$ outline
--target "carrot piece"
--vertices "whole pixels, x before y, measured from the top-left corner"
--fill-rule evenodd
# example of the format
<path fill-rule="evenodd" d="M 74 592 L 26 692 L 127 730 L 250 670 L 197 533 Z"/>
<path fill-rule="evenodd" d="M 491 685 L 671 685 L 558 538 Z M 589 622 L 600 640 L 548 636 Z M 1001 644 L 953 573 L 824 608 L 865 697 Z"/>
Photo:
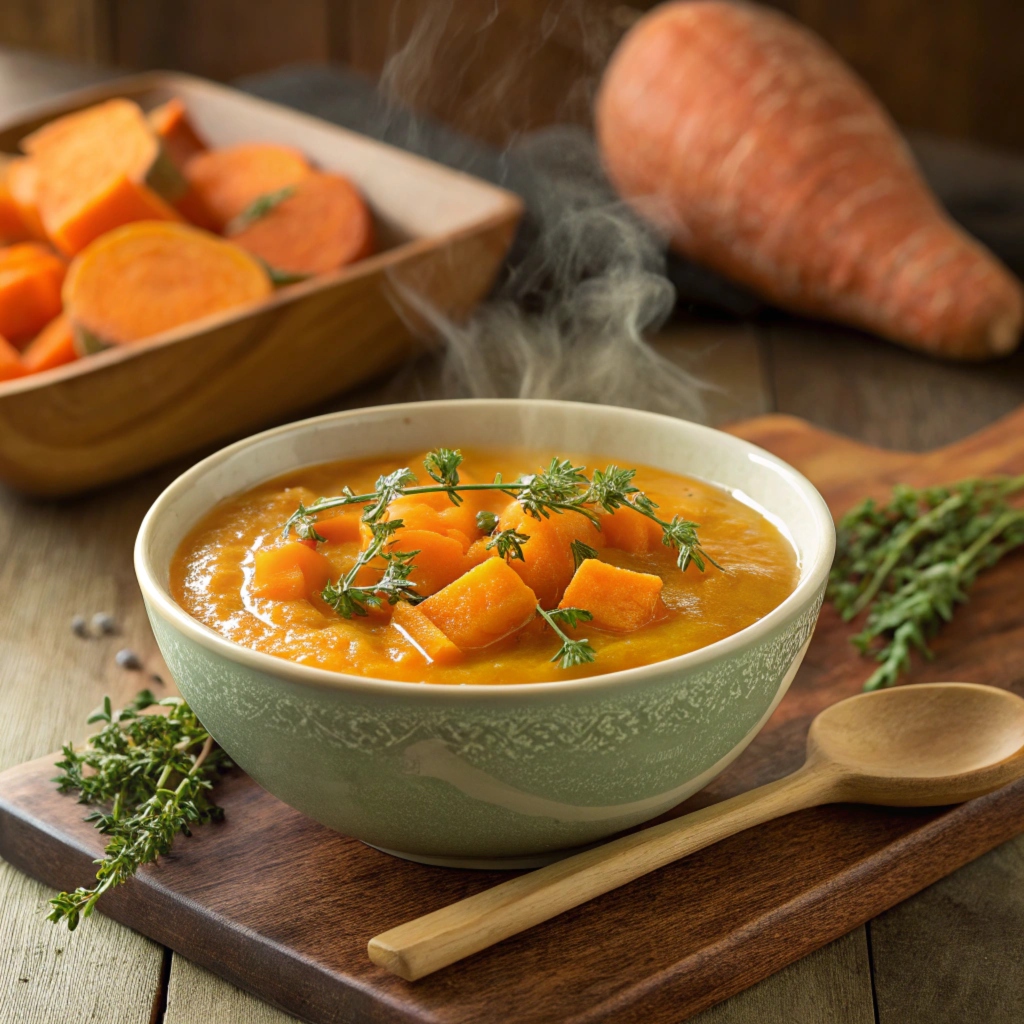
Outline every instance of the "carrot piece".
<path fill-rule="evenodd" d="M 0 250 L 0 334 L 15 344 L 25 342 L 36 334 L 61 312 L 61 287 L 66 271 L 63 261 L 37 243 L 26 242 Z"/>
<path fill-rule="evenodd" d="M 268 275 L 258 261 L 234 245 L 186 225 L 155 222 L 129 224 L 96 240 L 72 263 L 64 289 L 65 305 L 75 330 L 79 352 L 95 351 L 113 345 L 132 343 L 206 316 L 251 304 L 269 295 L 272 288 Z"/>
<path fill-rule="evenodd" d="M 177 212 L 169 205 L 185 191 L 184 179 L 163 152 L 160 142 L 137 104 L 125 99 L 113 99 L 51 122 L 21 142 L 38 167 L 37 199 L 39 212 L 48 237 L 62 251 L 72 256 L 102 234 L 125 224 L 141 220 L 179 220 Z"/>
<path fill-rule="evenodd" d="M 46 240 L 46 233 L 38 211 L 37 198 L 38 169 L 36 163 L 29 157 L 19 157 L 9 161 L 6 170 L 6 186 L 11 199 L 23 222 L 29 237 L 38 240 Z"/>
<path fill-rule="evenodd" d="M 318 534 L 330 543 L 345 543 L 364 540 L 364 533 L 361 529 L 361 521 L 362 509 L 351 509 L 333 515 L 318 521 L 315 528 Z"/>
<path fill-rule="evenodd" d="M 785 15 L 758 4 L 697 0 L 658 5 L 631 28 L 608 64 L 595 107 L 596 131 L 605 169 L 622 195 L 659 222 L 678 251 L 747 285 L 781 307 L 858 326 L 905 345 L 952 358 L 976 358 L 1009 352 L 1018 343 L 1024 312 L 1024 289 L 995 257 L 950 220 L 923 179 L 890 117 L 862 82 L 823 41 Z"/>
<path fill-rule="evenodd" d="M 398 531 L 389 550 L 401 552 L 418 552 L 413 559 L 414 568 L 410 578 L 418 595 L 425 597 L 435 593 L 450 584 L 467 570 L 465 552 L 458 541 L 435 532 L 402 528 Z"/>
<path fill-rule="evenodd" d="M 288 541 L 281 544 L 256 551 L 253 583 L 254 596 L 275 600 L 285 600 L 308 599 L 321 592 L 334 573 L 334 567 L 326 556 L 299 541 Z"/>
<path fill-rule="evenodd" d="M 585 518 L 575 513 L 565 513 L 538 520 L 527 514 L 517 502 L 512 501 L 499 517 L 497 530 L 513 529 L 529 538 L 522 546 L 524 559 L 512 559 L 509 563 L 535 593 L 543 608 L 551 608 L 556 605 L 574 573 L 575 564 L 565 531 L 576 523 L 561 523 L 571 515 L 579 519 Z"/>
<path fill-rule="evenodd" d="M 464 650 L 486 647 L 524 626 L 534 617 L 537 599 L 534 593 L 502 559 L 489 558 L 417 606 L 455 645 Z"/>
<path fill-rule="evenodd" d="M 236 217 L 246 211 L 255 200 L 286 187 L 295 185 L 312 172 L 307 160 L 299 151 L 287 146 L 265 143 L 252 143 L 207 151 L 190 158 L 184 169 L 185 177 L 209 211 L 218 230 L 222 230 Z"/>
<path fill-rule="evenodd" d="M 275 205 L 267 212 L 239 230 L 227 230 L 231 240 L 256 255 L 276 271 L 290 275 L 310 276 L 339 268 L 369 255 L 373 248 L 373 222 L 367 205 L 351 182 L 340 175 L 313 173 L 294 184 L 292 193 Z"/>
<path fill-rule="evenodd" d="M 150 124 L 161 141 L 167 156 L 179 169 L 183 169 L 188 160 L 200 153 L 207 151 L 208 147 L 191 122 L 186 106 L 180 98 L 174 97 L 163 104 L 151 110 L 147 116 Z"/>
<path fill-rule="evenodd" d="M 25 370 L 18 351 L 6 338 L 0 336 L 0 382 L 24 376 Z"/>
<path fill-rule="evenodd" d="M 27 373 L 34 373 L 53 368 L 73 361 L 78 358 L 74 342 L 74 333 L 68 318 L 62 314 L 53 319 L 28 345 L 22 353 L 22 362 Z"/>
<path fill-rule="evenodd" d="M 660 596 L 663 586 L 663 580 L 655 575 L 626 570 L 595 559 L 583 560 L 566 590 L 559 607 L 572 607 L 588 610 L 594 617 L 586 625 L 617 632 L 630 632 L 650 622 L 665 612 Z"/>
<path fill-rule="evenodd" d="M 444 665 L 458 663 L 463 657 L 463 652 L 425 615 L 421 609 L 406 602 L 400 602 L 394 607 L 391 624 L 424 655 L 429 662 Z"/>
<path fill-rule="evenodd" d="M 610 514 L 605 514 L 600 517 L 602 539 L 608 546 L 633 553 L 644 553 L 658 548 L 662 539 L 662 530 L 654 521 L 633 509 L 621 507 Z"/>

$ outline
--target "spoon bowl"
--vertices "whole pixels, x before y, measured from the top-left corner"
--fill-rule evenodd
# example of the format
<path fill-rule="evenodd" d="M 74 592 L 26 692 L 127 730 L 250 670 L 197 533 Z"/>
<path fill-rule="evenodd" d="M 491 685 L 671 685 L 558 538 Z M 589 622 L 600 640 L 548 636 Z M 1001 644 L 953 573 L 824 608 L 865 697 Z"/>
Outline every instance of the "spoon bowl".
<path fill-rule="evenodd" d="M 967 683 L 935 683 L 862 694 L 827 708 L 814 719 L 808 737 L 808 765 L 829 764 L 845 776 L 842 787 L 849 801 L 896 806 L 925 806 L 959 802 L 989 792 L 1024 773 L 1024 699 L 1008 691 Z"/>

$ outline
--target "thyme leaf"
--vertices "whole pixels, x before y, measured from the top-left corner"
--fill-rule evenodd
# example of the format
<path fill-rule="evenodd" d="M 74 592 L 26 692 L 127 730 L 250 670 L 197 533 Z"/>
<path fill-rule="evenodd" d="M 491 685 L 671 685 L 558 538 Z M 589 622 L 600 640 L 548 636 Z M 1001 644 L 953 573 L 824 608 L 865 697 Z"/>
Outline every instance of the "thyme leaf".
<path fill-rule="evenodd" d="M 508 561 L 516 559 L 525 561 L 522 545 L 531 539 L 529 535 L 518 532 L 511 528 L 496 533 L 485 545 L 486 549 L 497 549 L 498 555 Z"/>
<path fill-rule="evenodd" d="M 290 185 L 258 196 L 239 214 L 231 220 L 226 229 L 225 234 L 229 236 L 243 231 L 259 220 L 266 216 L 279 205 L 295 193 L 295 185 Z"/>
<path fill-rule="evenodd" d="M 140 867 L 169 852 L 177 834 L 191 835 L 193 826 L 222 819 L 224 811 L 211 800 L 210 791 L 217 774 L 231 764 L 184 700 L 170 697 L 159 701 L 145 689 L 125 709 L 114 711 L 108 696 L 99 710 L 87 720 L 104 724 L 81 751 L 69 743 L 62 748 L 62 759 L 56 765 L 61 774 L 53 780 L 61 793 L 78 793 L 80 803 L 98 806 L 86 819 L 109 838 L 96 874 L 96 885 L 61 893 L 49 901 L 52 909 L 47 918 L 74 931 L 81 919 L 89 916 L 103 893 L 131 877 Z M 155 704 L 167 709 L 166 714 L 140 714 Z"/>
<path fill-rule="evenodd" d="M 576 539 L 572 541 L 570 546 L 574 561 L 574 568 L 578 570 L 580 566 L 585 560 L 598 558 L 598 551 L 581 540 Z"/>

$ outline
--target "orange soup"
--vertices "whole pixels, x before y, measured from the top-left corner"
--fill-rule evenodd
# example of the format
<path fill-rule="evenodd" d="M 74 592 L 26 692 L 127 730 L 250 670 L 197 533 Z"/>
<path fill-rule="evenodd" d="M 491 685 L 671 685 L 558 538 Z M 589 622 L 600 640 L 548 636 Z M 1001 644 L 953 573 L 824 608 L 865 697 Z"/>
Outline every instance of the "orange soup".
<path fill-rule="evenodd" d="M 797 585 L 798 569 L 792 545 L 761 512 L 716 486 L 649 467 L 637 467 L 631 485 L 658 506 L 648 513 L 619 506 L 611 512 L 593 503 L 533 517 L 519 497 L 482 485 L 520 480 L 549 466 L 553 452 L 463 449 L 458 481 L 481 489 L 458 491 L 459 505 L 444 490 L 400 496 L 382 508 L 374 526 L 366 525 L 363 502 L 322 511 L 307 518 L 313 530 L 281 530 L 301 502 L 307 508 L 323 495 L 374 493 L 378 478 L 408 465 L 417 478 L 404 488 L 436 485 L 423 469 L 424 452 L 372 461 L 332 463 L 304 469 L 267 483 L 213 509 L 183 541 L 171 566 L 171 589 L 178 603 L 198 620 L 239 645 L 310 666 L 376 678 L 446 684 L 502 684 L 557 680 L 606 673 L 656 662 L 704 647 L 756 622 L 783 601 Z M 663 542 L 663 524 L 696 524 L 705 569 L 678 566 L 679 551 Z M 611 460 L 576 456 L 572 465 L 588 478 Z M 381 553 L 369 558 L 377 534 Z"/>

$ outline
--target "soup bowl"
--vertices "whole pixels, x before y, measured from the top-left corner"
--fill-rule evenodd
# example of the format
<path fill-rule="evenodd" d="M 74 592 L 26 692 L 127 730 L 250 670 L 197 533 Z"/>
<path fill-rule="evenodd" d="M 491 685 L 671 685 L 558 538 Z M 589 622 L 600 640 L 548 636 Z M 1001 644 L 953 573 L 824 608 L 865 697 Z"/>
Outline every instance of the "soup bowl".
<path fill-rule="evenodd" d="M 384 406 L 323 416 L 270 430 L 228 447 L 188 470 L 165 490 L 144 518 L 135 547 L 136 570 L 159 647 L 185 699 L 237 764 L 270 793 L 331 828 L 397 855 L 429 863 L 471 867 L 530 866 L 655 817 L 706 785 L 745 749 L 782 699 L 801 662 L 818 616 L 835 544 L 833 522 L 822 498 L 805 478 L 773 455 L 725 433 L 665 416 L 625 409 L 561 402 L 520 400 L 462 400 Z M 469 443 L 478 448 L 515 445 L 596 454 L 626 465 L 641 463 L 718 484 L 762 510 L 795 546 L 800 580 L 791 595 L 756 623 L 707 647 L 644 666 L 573 680 L 489 686 L 399 682 L 320 670 L 239 646 L 193 618 L 170 596 L 169 567 L 177 547 L 196 522 L 223 500 L 294 469 L 334 460 L 366 458 Z"/>

